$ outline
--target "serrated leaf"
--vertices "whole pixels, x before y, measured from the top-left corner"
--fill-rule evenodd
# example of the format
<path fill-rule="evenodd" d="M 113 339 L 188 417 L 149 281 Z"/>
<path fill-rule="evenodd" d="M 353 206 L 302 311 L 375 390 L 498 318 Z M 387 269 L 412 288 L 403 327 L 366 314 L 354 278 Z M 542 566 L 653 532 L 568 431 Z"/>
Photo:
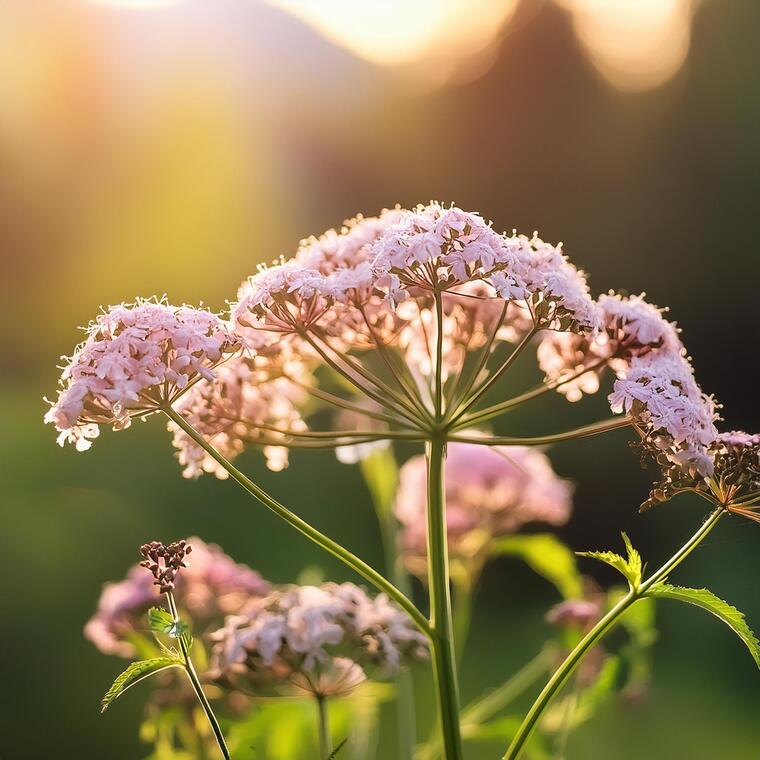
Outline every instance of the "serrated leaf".
<path fill-rule="evenodd" d="M 582 597 L 582 580 L 576 564 L 575 554 L 553 534 L 541 534 L 508 536 L 494 541 L 492 547 L 495 554 L 520 557 L 537 573 L 553 584 L 564 598 L 569 599 Z"/>
<path fill-rule="evenodd" d="M 720 619 L 732 629 L 746 645 L 756 664 L 760 669 L 760 642 L 747 623 L 744 614 L 730 604 L 718 597 L 706 588 L 696 589 L 674 586 L 662 583 L 655 586 L 648 591 L 648 595 L 657 598 L 667 598 L 691 604 L 704 609 Z"/>
<path fill-rule="evenodd" d="M 643 565 L 641 557 L 638 551 L 633 546 L 627 534 L 623 531 L 622 536 L 626 548 L 628 559 L 628 566 L 633 577 L 637 579 L 633 584 L 636 588 L 641 582 L 643 570 Z"/>
<path fill-rule="evenodd" d="M 578 556 L 591 558 L 609 565 L 620 572 L 628 581 L 632 588 L 638 588 L 642 579 L 642 563 L 640 555 L 633 547 L 627 535 L 623 532 L 622 536 L 627 550 L 628 558 L 627 560 L 615 552 L 609 551 L 600 551 L 578 552 Z"/>
<path fill-rule="evenodd" d="M 151 659 L 133 662 L 117 677 L 101 701 L 101 713 L 105 711 L 111 704 L 127 690 L 151 675 L 172 667 L 183 667 L 181 659 L 168 657 L 159 657 Z"/>

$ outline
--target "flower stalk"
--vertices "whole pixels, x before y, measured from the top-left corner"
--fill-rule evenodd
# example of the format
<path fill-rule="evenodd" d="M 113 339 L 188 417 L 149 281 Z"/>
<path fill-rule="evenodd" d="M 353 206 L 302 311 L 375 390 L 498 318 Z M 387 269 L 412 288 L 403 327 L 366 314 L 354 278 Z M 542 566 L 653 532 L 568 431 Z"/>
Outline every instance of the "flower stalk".
<path fill-rule="evenodd" d="M 433 666 L 445 760 L 463 760 L 459 715 L 459 692 L 455 658 L 453 621 L 451 604 L 449 567 L 446 531 L 444 478 L 445 440 L 437 436 L 427 444 L 428 478 L 428 579 L 430 599 L 430 619 Z"/>
<path fill-rule="evenodd" d="M 189 653 L 189 648 L 186 635 L 180 631 L 178 641 L 185 669 L 193 689 L 208 720 L 220 750 L 225 760 L 231 760 L 231 756 L 222 731 L 208 699 L 205 694 Z M 171 591 L 167 591 L 165 595 L 171 616 L 175 625 L 179 630 L 181 622 L 175 599 Z"/>
<path fill-rule="evenodd" d="M 167 416 L 227 471 L 232 478 L 255 498 L 305 536 L 345 563 L 371 584 L 386 594 L 407 612 L 422 632 L 429 636 L 431 632 L 429 623 L 425 617 L 413 603 L 387 579 L 358 557 L 296 515 L 262 489 L 239 470 L 211 445 L 179 414 L 171 406 L 165 406 L 162 410 Z"/>
<path fill-rule="evenodd" d="M 689 556 L 712 530 L 726 511 L 722 507 L 713 511 L 708 518 L 689 540 L 655 573 L 636 587 L 632 586 L 629 591 L 589 632 L 572 651 L 552 676 L 530 709 L 502 760 L 517 760 L 522 754 L 527 742 L 540 721 L 545 711 L 559 692 L 571 677 L 587 653 L 609 632 L 613 629 L 627 610 L 647 593 L 656 584 L 665 580 L 671 572 Z"/>
<path fill-rule="evenodd" d="M 327 760 L 333 751 L 329 719 L 327 697 L 318 693 L 315 697 L 318 713 L 318 728 L 320 760 Z"/>

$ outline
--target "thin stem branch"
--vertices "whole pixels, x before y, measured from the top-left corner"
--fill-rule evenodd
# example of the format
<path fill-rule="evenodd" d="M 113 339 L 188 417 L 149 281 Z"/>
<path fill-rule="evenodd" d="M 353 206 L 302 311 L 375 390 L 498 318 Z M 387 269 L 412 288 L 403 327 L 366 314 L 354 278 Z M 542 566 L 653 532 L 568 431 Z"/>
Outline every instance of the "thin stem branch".
<path fill-rule="evenodd" d="M 538 437 L 479 436 L 469 435 L 459 435 L 455 434 L 449 435 L 448 440 L 452 441 L 492 446 L 497 445 L 511 445 L 534 446 L 547 445 L 555 443 L 589 437 L 594 435 L 630 426 L 633 420 L 630 416 L 623 416 L 584 426 L 565 432 Z"/>
<path fill-rule="evenodd" d="M 315 699 L 317 704 L 318 716 L 318 730 L 319 738 L 320 760 L 328 760 L 333 750 L 330 728 L 327 699 L 324 695 L 316 694 Z"/>
<path fill-rule="evenodd" d="M 180 633 L 178 641 L 183 659 L 185 669 L 194 691 L 209 722 L 220 750 L 225 760 L 230 760 L 231 756 L 226 744 L 223 733 L 214 713 L 209 701 L 204 692 L 198 676 L 190 657 L 188 643 L 184 633 Z M 170 613 L 175 624 L 179 624 L 180 618 L 172 592 L 168 591 L 166 595 Z"/>
<path fill-rule="evenodd" d="M 589 366 L 557 382 L 549 384 L 544 383 L 513 398 L 485 408 L 463 417 L 452 429 L 456 430 L 487 421 L 502 414 L 510 409 L 548 393 L 555 391 L 564 385 L 591 371 L 595 370 L 609 360 L 605 359 Z"/>
<path fill-rule="evenodd" d="M 212 446 L 179 414 L 172 407 L 165 407 L 164 413 L 218 463 L 226 470 L 235 481 L 265 506 L 302 534 L 342 561 L 378 589 L 385 593 L 407 612 L 415 623 L 428 637 L 432 636 L 431 628 L 425 617 L 414 604 L 389 581 L 361 559 L 293 513 L 247 477 Z"/>
<path fill-rule="evenodd" d="M 452 399 L 451 408 L 457 409 L 462 402 L 468 395 L 486 365 L 491 354 L 494 341 L 504 319 L 509 305 L 509 301 L 505 301 L 498 318 L 495 322 L 490 332 L 485 344 L 480 350 L 478 358 L 460 392 L 454 395 Z"/>
<path fill-rule="evenodd" d="M 550 679 L 530 709 L 502 760 L 516 760 L 522 753 L 528 740 L 538 724 L 544 712 L 575 671 L 589 650 L 617 624 L 624 613 L 637 601 L 643 597 L 652 586 L 662 581 L 682 562 L 691 554 L 717 524 L 725 511 L 722 506 L 714 511 L 690 539 L 654 574 L 636 588 L 632 588 L 594 627 L 576 646 Z"/>
<path fill-rule="evenodd" d="M 513 364 L 538 331 L 538 328 L 532 327 L 497 369 L 486 379 L 471 392 L 469 398 L 465 398 L 463 403 L 453 416 L 452 422 L 456 422 L 496 383 Z"/>
<path fill-rule="evenodd" d="M 443 308 L 442 295 L 437 289 L 434 294 L 436 317 L 436 340 L 435 363 L 435 390 L 434 394 L 435 414 L 435 421 L 440 422 L 444 414 L 444 407 L 442 376 L 443 370 L 443 333 L 444 329 L 443 318 Z"/>
<path fill-rule="evenodd" d="M 333 347 L 324 336 L 319 336 L 322 343 L 351 370 L 368 382 L 375 386 L 382 397 L 392 400 L 394 404 L 412 414 L 418 416 L 421 411 L 427 416 L 428 412 L 412 397 L 412 403 L 407 402 L 393 387 L 387 384 L 384 380 L 368 370 L 356 359 L 346 352 L 340 352 Z"/>
<path fill-rule="evenodd" d="M 364 321 L 383 361 L 394 379 L 401 389 L 408 400 L 416 409 L 417 405 L 424 409 L 421 399 L 416 396 L 414 391 L 409 385 L 403 371 L 399 372 L 394 363 L 393 359 L 381 337 L 377 335 L 375 328 L 371 323 L 363 306 L 359 305 L 358 307 Z"/>
<path fill-rule="evenodd" d="M 416 427 L 420 425 L 421 421 L 416 415 L 411 413 L 393 402 L 393 395 L 382 397 L 382 388 L 380 393 L 363 385 L 357 381 L 356 377 L 342 367 L 334 360 L 325 351 L 308 333 L 304 332 L 303 337 L 332 369 L 347 380 L 350 384 L 362 393 L 382 406 L 407 419 Z M 377 388 L 377 383 L 373 383 Z"/>
<path fill-rule="evenodd" d="M 367 409 L 359 404 L 354 403 L 326 391 L 295 380 L 288 376 L 288 380 L 304 390 L 308 393 L 316 398 L 339 408 L 345 409 L 370 418 L 375 419 L 411 429 L 409 423 L 388 414 Z"/>

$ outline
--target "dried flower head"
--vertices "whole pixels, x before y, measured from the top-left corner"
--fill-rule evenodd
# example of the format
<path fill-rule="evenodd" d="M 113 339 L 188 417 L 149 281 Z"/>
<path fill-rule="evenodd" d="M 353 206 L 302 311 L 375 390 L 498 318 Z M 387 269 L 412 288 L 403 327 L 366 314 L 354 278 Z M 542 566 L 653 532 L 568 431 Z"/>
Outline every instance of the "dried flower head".
<path fill-rule="evenodd" d="M 639 447 L 643 463 L 654 461 L 660 469 L 661 476 L 641 509 L 645 509 L 668 500 L 680 493 L 693 491 L 717 506 L 723 506 L 729 511 L 760 522 L 760 439 L 760 435 L 753 435 L 738 431 L 719 434 L 705 449 L 706 464 L 699 467 L 688 456 L 680 457 L 671 455 L 645 439 Z M 709 471 L 710 477 L 703 477 L 704 471 Z"/>
<path fill-rule="evenodd" d="M 566 522 L 571 512 L 572 485 L 555 474 L 547 457 L 535 448 L 512 446 L 487 447 L 464 443 L 449 443 L 446 464 L 446 507 L 449 552 L 454 557 L 466 559 L 471 552 L 488 552 L 488 543 L 492 538 L 513 533 L 527 523 L 538 522 L 560 525 Z M 401 547 L 407 564 L 414 573 L 423 574 L 425 570 L 426 538 L 426 464 L 423 456 L 417 456 L 407 461 L 401 468 L 399 486 L 395 502 L 395 513 L 402 526 Z"/>
<path fill-rule="evenodd" d="M 372 598 L 361 588 L 351 583 L 337 584 L 328 583 L 321 586 L 288 586 L 277 589 L 248 609 L 245 614 L 228 617 L 224 626 L 214 634 L 214 665 L 217 678 L 224 684 L 258 690 L 272 688 L 307 688 L 320 695 L 334 695 L 360 684 L 368 668 L 387 674 L 395 672 L 404 657 L 418 657 L 426 655 L 426 640 L 406 614 L 382 595 Z"/>
<path fill-rule="evenodd" d="M 197 537 L 192 537 L 185 543 L 192 546 L 192 555 L 182 560 L 185 565 L 180 573 L 173 575 L 174 595 L 178 605 L 192 620 L 196 632 L 202 632 L 221 623 L 225 615 L 238 612 L 254 600 L 268 593 L 270 586 L 260 575 L 245 565 L 237 563 L 214 544 L 207 544 Z M 105 584 L 94 615 L 85 626 L 85 636 L 103 652 L 131 658 L 136 652 L 133 641 L 145 628 L 144 615 L 151 606 L 161 605 L 161 594 L 152 571 L 146 572 L 143 562 L 133 566 L 122 581 Z M 144 561 L 163 565 L 165 561 L 156 554 L 155 562 L 149 555 Z M 154 551 L 149 543 L 147 549 L 150 556 Z"/>
<path fill-rule="evenodd" d="M 237 350 L 238 340 L 219 317 L 204 309 L 171 306 L 163 300 L 139 300 L 132 304 L 112 306 L 88 326 L 86 339 L 75 351 L 63 370 L 59 395 L 45 416 L 45 422 L 54 424 L 60 432 L 58 443 L 73 442 L 78 450 L 86 450 L 97 435 L 101 424 L 107 424 L 118 430 L 128 427 L 132 419 L 156 412 L 165 404 L 170 404 L 197 381 L 214 379 L 213 369 L 222 359 L 225 353 Z"/>
<path fill-rule="evenodd" d="M 192 552 L 192 547 L 185 539 L 167 544 L 157 541 L 144 544 L 140 547 L 140 553 L 145 559 L 139 564 L 150 572 L 154 579 L 154 585 L 158 586 L 162 594 L 170 592 L 174 589 L 174 581 L 180 569 L 188 567 L 184 561 L 186 556 Z"/>

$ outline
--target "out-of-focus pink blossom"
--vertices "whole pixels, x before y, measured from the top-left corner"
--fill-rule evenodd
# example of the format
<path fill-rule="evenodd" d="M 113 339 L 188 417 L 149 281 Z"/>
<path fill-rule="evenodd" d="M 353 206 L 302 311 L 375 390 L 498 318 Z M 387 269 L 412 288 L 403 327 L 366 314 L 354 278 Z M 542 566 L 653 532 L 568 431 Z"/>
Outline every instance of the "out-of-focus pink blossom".
<path fill-rule="evenodd" d="M 215 673 L 221 680 L 234 683 L 241 679 L 254 688 L 278 686 L 319 689 L 322 695 L 342 693 L 345 687 L 359 685 L 366 668 L 372 667 L 387 675 L 396 672 L 404 657 L 421 657 L 427 654 L 426 640 L 406 614 L 382 595 L 372 598 L 362 588 L 350 583 L 338 584 L 329 583 L 321 586 L 291 586 L 279 588 L 248 608 L 245 614 L 228 617 L 223 627 L 213 634 Z"/>
<path fill-rule="evenodd" d="M 560 525 L 566 522 L 571 512 L 572 485 L 555 474 L 547 457 L 535 448 L 514 446 L 487 447 L 479 445 L 453 442 L 447 446 L 446 475 L 446 507 L 449 550 L 454 557 L 467 551 L 467 538 L 475 532 L 482 533 L 486 539 L 513 533 L 527 523 L 538 522 Z M 426 550 L 426 463 L 423 455 L 408 460 L 401 469 L 399 487 L 395 502 L 395 513 L 402 526 L 401 547 L 411 565 L 418 567 L 418 557 L 424 557 Z"/>
<path fill-rule="evenodd" d="M 237 563 L 214 544 L 207 544 L 195 536 L 187 540 L 193 548 L 181 573 L 176 577 L 174 593 L 179 606 L 190 618 L 196 632 L 202 632 L 211 625 L 220 623 L 225 615 L 239 613 L 247 605 L 269 592 L 270 586 L 259 574 L 245 565 Z M 144 617 L 150 606 L 162 606 L 162 597 L 150 572 L 140 565 L 134 565 L 124 580 L 104 585 L 95 613 L 85 626 L 85 636 L 103 652 L 130 658 L 137 653 L 131 638 L 148 629 Z"/>

